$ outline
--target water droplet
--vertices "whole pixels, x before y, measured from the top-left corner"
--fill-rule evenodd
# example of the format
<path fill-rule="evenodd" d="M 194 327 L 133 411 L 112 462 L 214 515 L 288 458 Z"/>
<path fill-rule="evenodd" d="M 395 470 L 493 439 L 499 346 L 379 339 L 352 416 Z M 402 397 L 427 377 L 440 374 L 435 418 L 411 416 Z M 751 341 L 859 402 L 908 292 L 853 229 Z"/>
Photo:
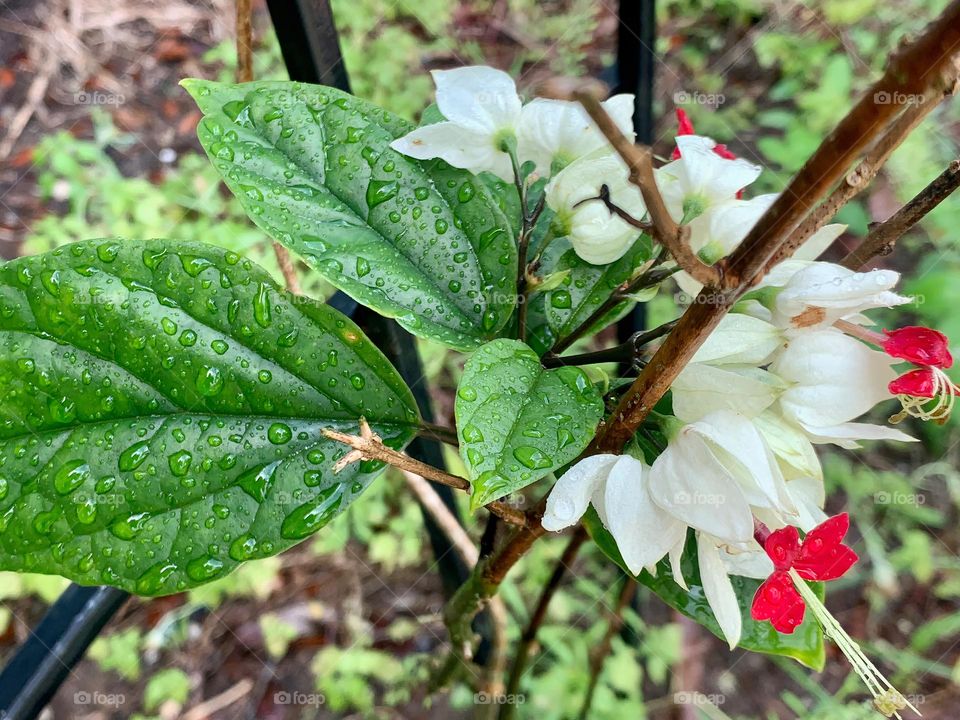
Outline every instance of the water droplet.
<path fill-rule="evenodd" d="M 551 293 L 551 304 L 554 308 L 561 309 L 568 309 L 572 307 L 572 299 L 570 294 L 567 290 L 559 289 Z"/>
<path fill-rule="evenodd" d="M 467 424 L 462 431 L 462 437 L 465 442 L 474 443 L 483 442 L 484 438 L 481 430 L 476 426 L 472 424 Z"/>
<path fill-rule="evenodd" d="M 216 558 L 209 556 L 204 556 L 190 560 L 186 568 L 187 575 L 193 580 L 199 582 L 205 582 L 220 574 L 224 568 L 224 562 Z"/>
<path fill-rule="evenodd" d="M 470 181 L 466 181 L 459 187 L 457 195 L 458 199 L 461 203 L 465 203 L 471 200 L 475 194 L 475 189 L 473 185 Z"/>
<path fill-rule="evenodd" d="M 217 354 L 222 355 L 226 353 L 229 348 L 228 343 L 220 339 L 216 339 L 211 342 L 211 347 Z"/>
<path fill-rule="evenodd" d="M 462 399 L 469 402 L 476 400 L 477 396 L 477 391 L 473 387 L 469 386 L 463 386 L 458 389 L 457 395 Z"/>
<path fill-rule="evenodd" d="M 201 395 L 209 397 L 218 394 L 222 389 L 224 385 L 224 378 L 222 373 L 219 368 L 210 366 L 199 372 L 196 381 L 196 386 L 198 391 Z"/>
<path fill-rule="evenodd" d="M 123 471 L 131 471 L 139 467 L 146 459 L 150 451 L 148 441 L 141 441 L 131 446 L 122 452 L 119 458 L 118 463 L 119 469 Z"/>
<path fill-rule="evenodd" d="M 97 512 L 97 504 L 94 496 L 84 496 L 79 502 L 74 505 L 77 519 L 81 524 L 90 525 L 96 520 Z"/>
<path fill-rule="evenodd" d="M 197 335 L 195 331 L 188 329 L 182 332 L 179 338 L 179 342 L 182 346 L 187 347 L 191 347 L 196 343 L 197 339 Z"/>
<path fill-rule="evenodd" d="M 259 548 L 259 544 L 256 538 L 249 535 L 240 535 L 231 545 L 229 551 L 230 557 L 238 561 L 245 561 L 257 555 Z"/>
<path fill-rule="evenodd" d="M 124 519 L 114 522 L 109 528 L 110 532 L 119 539 L 124 540 L 133 540 L 144 528 L 147 522 L 150 518 L 150 514 L 146 512 L 142 512 L 131 515 Z"/>
<path fill-rule="evenodd" d="M 258 373 L 258 378 L 260 382 L 265 384 L 269 383 L 272 379 L 272 373 L 268 370 L 260 370 Z"/>
<path fill-rule="evenodd" d="M 318 494 L 314 500 L 297 508 L 284 519 L 281 526 L 281 536 L 288 539 L 300 539 L 308 536 L 325 525 L 338 513 L 342 500 L 342 489 L 340 485 L 335 485 Z"/>
<path fill-rule="evenodd" d="M 149 569 L 137 580 L 136 587 L 137 593 L 143 595 L 152 595 L 157 594 L 177 569 L 177 565 L 166 562 L 162 562 L 153 566 Z"/>
<path fill-rule="evenodd" d="M 363 376 L 359 374 L 353 374 L 350 378 L 351 385 L 356 389 L 359 390 L 363 389 L 365 385 L 365 380 Z"/>
<path fill-rule="evenodd" d="M 176 323 L 171 319 L 167 317 L 163 317 L 161 320 L 161 327 L 165 334 L 172 336 L 172 335 L 176 334 L 178 327 Z"/>
<path fill-rule="evenodd" d="M 212 261 L 207 258 L 188 255 L 183 255 L 180 257 L 182 267 L 186 273 L 192 277 L 197 277 L 204 270 L 214 265 Z"/>
<path fill-rule="evenodd" d="M 553 462 L 551 458 L 543 453 L 540 449 L 530 446 L 519 446 L 513 452 L 513 456 L 522 464 L 526 467 L 532 469 L 548 469 L 552 467 Z"/>
<path fill-rule="evenodd" d="M 276 461 L 269 464 L 252 468 L 241 475 L 237 480 L 237 485 L 243 489 L 248 495 L 258 502 L 264 502 L 274 479 L 275 473 L 281 461 Z"/>
<path fill-rule="evenodd" d="M 394 197 L 398 193 L 399 187 L 398 182 L 391 180 L 371 180 L 368 185 L 366 192 L 366 201 L 369 208 L 371 209 Z"/>
<path fill-rule="evenodd" d="M 54 421 L 64 423 L 70 422 L 74 420 L 76 416 L 76 404 L 70 398 L 64 397 L 58 398 L 51 398 L 48 405 L 51 417 Z"/>
<path fill-rule="evenodd" d="M 48 293 L 55 297 L 59 297 L 61 290 L 61 276 L 59 270 L 43 270 L 40 274 L 41 283 Z"/>
<path fill-rule="evenodd" d="M 357 277 L 362 277 L 368 274 L 371 270 L 369 262 L 365 258 L 357 257 L 356 262 L 356 271 Z"/>
<path fill-rule="evenodd" d="M 54 477 L 54 486 L 57 492 L 62 495 L 66 495 L 74 491 L 90 477 L 90 466 L 83 460 L 78 459 L 69 461 L 59 468 Z"/>
<path fill-rule="evenodd" d="M 98 257 L 102 262 L 109 263 L 113 261 L 117 256 L 121 247 L 118 243 L 108 242 L 97 246 L 96 252 Z"/>
<path fill-rule="evenodd" d="M 168 464 L 171 471 L 174 476 L 181 477 L 185 476 L 189 471 L 193 459 L 192 454 L 185 450 L 181 450 L 168 456 Z"/>
<path fill-rule="evenodd" d="M 277 422 L 272 424 L 268 429 L 267 435 L 270 442 L 274 444 L 285 444 L 291 440 L 292 436 L 292 429 L 286 424 Z"/>
<path fill-rule="evenodd" d="M 253 306 L 254 313 L 254 317 L 258 325 L 265 328 L 271 324 L 271 315 L 269 291 L 269 287 L 264 283 L 259 283 Z"/>
<path fill-rule="evenodd" d="M 446 220 L 440 219 L 435 220 L 435 229 L 438 234 L 445 234 L 449 226 Z"/>
<path fill-rule="evenodd" d="M 8 494 L 9 490 L 9 482 L 6 477 L 0 476 L 0 501 L 4 500 Z"/>

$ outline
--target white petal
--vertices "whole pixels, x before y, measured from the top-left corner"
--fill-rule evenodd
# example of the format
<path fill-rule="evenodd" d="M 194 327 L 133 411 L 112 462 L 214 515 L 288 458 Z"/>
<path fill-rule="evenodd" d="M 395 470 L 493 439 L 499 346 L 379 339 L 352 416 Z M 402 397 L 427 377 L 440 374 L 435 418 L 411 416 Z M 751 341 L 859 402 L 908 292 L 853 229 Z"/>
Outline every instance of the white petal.
<path fill-rule="evenodd" d="M 766 579 L 774 570 L 773 564 L 769 557 L 760 545 L 754 540 L 742 549 L 734 549 L 718 548 L 721 559 L 728 574 L 759 579 Z"/>
<path fill-rule="evenodd" d="M 723 318 L 720 323 L 695 354 L 691 362 L 722 364 L 720 363 L 763 365 L 769 359 L 770 355 L 783 344 L 783 333 L 772 324 L 748 315 L 737 313 L 730 313 Z"/>
<path fill-rule="evenodd" d="M 674 415 L 685 422 L 693 422 L 716 410 L 730 410 L 748 417 L 754 417 L 773 404 L 785 386 L 775 375 L 755 367 L 743 368 L 725 365 L 718 367 L 702 363 L 690 363 L 681 372 L 671 386 Z"/>
<path fill-rule="evenodd" d="M 710 208 L 702 215 L 690 222 L 690 245 L 697 253 L 707 247 L 715 248 L 713 261 L 732 252 L 738 246 L 776 198 L 776 194 L 766 194 L 747 200 L 732 199 Z"/>
<path fill-rule="evenodd" d="M 752 419 L 754 424 L 760 432 L 766 444 L 775 454 L 787 479 L 796 475 L 823 479 L 823 471 L 814 447 L 802 429 L 786 421 L 774 411 L 767 411 Z"/>
<path fill-rule="evenodd" d="M 772 453 L 755 427 L 747 418 L 729 411 L 716 411 L 690 426 L 711 442 L 713 452 L 729 471 L 738 481 L 748 503 L 754 506 L 768 508 L 782 514 L 792 515 L 797 512 L 786 489 L 785 481 Z"/>
<path fill-rule="evenodd" d="M 622 557 L 629 570 L 636 576 L 643 568 L 655 565 L 686 533 L 686 525 L 676 519 L 653 502 L 649 492 L 649 466 L 629 456 L 621 456 L 609 473 L 604 491 L 604 503 L 607 518 L 606 525 L 616 541 Z"/>
<path fill-rule="evenodd" d="M 739 643 L 742 630 L 742 619 L 741 610 L 731 582 L 715 544 L 702 533 L 698 533 L 698 559 L 701 579 L 706 597 L 731 650 Z"/>
<path fill-rule="evenodd" d="M 793 385 L 781 395 L 780 404 L 784 417 L 793 422 L 806 426 L 832 426 L 850 421 L 865 413 L 878 403 L 891 398 L 886 385 L 897 376 L 891 367 L 891 359 L 883 353 L 871 349 L 863 343 L 836 330 L 826 329 L 800 333 L 790 339 L 785 349 L 771 364 L 770 370 Z"/>
<path fill-rule="evenodd" d="M 708 532 L 729 542 L 741 542 L 753 537 L 753 520 L 751 511 L 739 483 L 714 454 L 703 437 L 696 432 L 691 424 L 680 431 L 654 463 L 650 473 L 650 491 L 656 503 L 690 526 Z"/>
<path fill-rule="evenodd" d="M 687 590 L 689 589 L 682 570 L 682 556 L 686 540 L 686 532 L 684 536 L 670 549 L 668 553 L 672 576 L 674 580 L 682 589 Z"/>
<path fill-rule="evenodd" d="M 453 166 L 475 172 L 490 171 L 507 181 L 513 178 L 510 160 L 506 154 L 495 149 L 489 137 L 480 135 L 457 124 L 450 122 L 441 122 L 418 128 L 391 143 L 393 149 L 407 156 L 419 159 L 441 158 Z"/>
<path fill-rule="evenodd" d="M 602 487 L 610 470 L 620 456 L 605 454 L 588 456 L 572 467 L 558 479 L 548 497 L 542 523 L 544 528 L 550 531 L 558 531 L 576 524 L 584 514 L 591 499 Z"/>
<path fill-rule="evenodd" d="M 886 440 L 912 442 L 916 442 L 916 439 L 895 428 L 867 423 L 848 422 L 832 426 L 803 426 L 813 443 L 832 443 L 848 449 L 854 449 L 860 446 L 857 440 Z"/>
<path fill-rule="evenodd" d="M 521 161 L 533 161 L 541 175 L 549 176 L 554 159 L 567 164 L 608 146 L 607 142 L 578 102 L 536 98 L 522 108 L 518 132 L 518 150 Z M 632 140 L 634 136 L 632 124 L 633 104 L 633 95 L 621 94 L 604 101 L 603 106 L 623 133 Z"/>
<path fill-rule="evenodd" d="M 502 130 L 514 130 L 520 116 L 521 104 L 513 79 L 505 72 L 486 66 L 470 66 L 447 70 L 436 70 L 431 72 L 436 86 L 436 99 L 439 110 L 449 121 L 478 132 L 490 135 Z"/>
<path fill-rule="evenodd" d="M 825 520 L 827 516 L 823 510 L 825 499 L 825 489 L 823 479 L 809 477 L 788 481 L 787 486 L 788 490 L 799 510 L 798 527 L 805 532 L 808 532 Z"/>
<path fill-rule="evenodd" d="M 675 138 L 682 157 L 678 162 L 684 163 L 684 175 L 687 195 L 699 195 L 707 200 L 711 205 L 733 199 L 739 191 L 751 184 L 761 174 L 761 167 L 742 159 L 730 159 L 722 158 L 713 151 L 716 143 L 709 138 L 695 135 L 686 135 Z"/>

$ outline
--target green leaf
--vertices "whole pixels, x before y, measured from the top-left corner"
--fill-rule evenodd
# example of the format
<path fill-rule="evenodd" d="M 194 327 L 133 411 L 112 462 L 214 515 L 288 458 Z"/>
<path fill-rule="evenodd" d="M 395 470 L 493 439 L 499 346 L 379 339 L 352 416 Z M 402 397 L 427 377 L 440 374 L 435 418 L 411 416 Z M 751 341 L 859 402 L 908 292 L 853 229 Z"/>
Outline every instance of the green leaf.
<path fill-rule="evenodd" d="M 183 83 L 205 114 L 197 133 L 211 160 L 254 221 L 271 236 L 300 255 L 334 285 L 381 314 L 392 317 L 414 334 L 438 340 L 459 349 L 472 349 L 493 338 L 510 317 L 515 304 L 517 251 L 510 225 L 486 185 L 475 176 L 439 161 L 417 162 L 391 149 L 388 143 L 412 130 L 413 125 L 371 104 L 332 88 L 285 82 L 261 82 L 235 86 L 189 79 Z"/>
<path fill-rule="evenodd" d="M 145 595 L 166 594 L 199 585 L 234 569 L 241 561 L 273 555 L 302 540 L 348 506 L 376 475 L 376 464 L 353 464 L 335 476 L 331 468 L 345 447 L 320 435 L 325 427 L 355 434 L 362 415 L 390 446 L 401 447 L 413 437 L 418 420 L 412 395 L 391 365 L 352 322 L 328 306 L 286 293 L 259 267 L 235 254 L 206 244 L 113 240 L 79 242 L 40 256 L 23 258 L 0 265 L 0 492 L 0 569 L 60 574 L 82 584 L 108 584 Z"/>
<path fill-rule="evenodd" d="M 624 256 L 611 264 L 600 266 L 589 264 L 579 258 L 566 239 L 555 239 L 544 251 L 542 275 L 550 275 L 558 272 L 569 271 L 568 275 L 559 286 L 548 291 L 535 293 L 530 299 L 528 313 L 529 343 L 540 354 L 547 351 L 559 340 L 568 335 L 581 324 L 607 300 L 616 288 L 631 277 L 635 269 L 651 258 L 651 247 L 649 239 L 643 235 Z M 617 320 L 634 304 L 630 301 L 624 301 L 598 321 L 591 332 L 597 332 Z"/>
<path fill-rule="evenodd" d="M 760 581 L 739 576 L 730 576 L 742 611 L 742 636 L 738 646 L 751 651 L 790 657 L 817 671 L 822 670 L 825 662 L 825 653 L 822 630 L 814 618 L 812 612 L 808 612 L 802 624 L 791 634 L 779 634 L 769 622 L 757 622 L 750 617 L 749 608 Z M 665 560 L 658 563 L 656 577 L 645 570 L 636 578 L 655 593 L 671 607 L 689 617 L 722 639 L 723 635 L 706 598 L 700 579 L 695 544 L 689 540 L 682 561 L 682 570 L 690 591 L 685 591 L 673 579 L 669 562 Z M 604 527 L 592 506 L 583 520 L 589 533 L 602 552 L 628 573 L 613 537 Z M 823 598 L 823 584 L 817 583 L 812 586 Z"/>
<path fill-rule="evenodd" d="M 455 407 L 460 453 L 468 469 L 473 487 L 471 505 L 476 508 L 525 487 L 576 458 L 590 441 L 603 412 L 603 403 L 599 392 L 582 370 L 573 366 L 545 371 L 532 348 L 517 340 L 500 339 L 487 344 L 475 353 L 466 364 L 457 392 Z"/>

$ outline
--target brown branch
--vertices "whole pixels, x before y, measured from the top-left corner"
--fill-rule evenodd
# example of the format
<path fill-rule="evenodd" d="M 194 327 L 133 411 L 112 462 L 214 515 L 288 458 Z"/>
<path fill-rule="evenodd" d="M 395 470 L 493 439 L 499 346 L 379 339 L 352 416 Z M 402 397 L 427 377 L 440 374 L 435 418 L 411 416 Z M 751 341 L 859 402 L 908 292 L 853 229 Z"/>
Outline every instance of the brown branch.
<path fill-rule="evenodd" d="M 384 445 L 381 438 L 373 432 L 366 420 L 361 417 L 360 424 L 360 435 L 356 436 L 350 435 L 328 428 L 321 431 L 324 436 L 354 448 L 339 460 L 333 467 L 334 473 L 338 472 L 351 463 L 366 459 L 383 461 L 395 467 L 421 476 L 425 478 L 470 493 L 471 486 L 465 478 L 450 474 Z M 522 527 L 527 525 L 527 519 L 524 513 L 499 500 L 485 505 L 488 510 L 507 522 Z"/>
<path fill-rule="evenodd" d="M 897 240 L 909 231 L 912 227 L 950 195 L 960 186 L 960 158 L 952 162 L 941 174 L 905 205 L 886 221 L 873 228 L 859 246 L 845 257 L 841 264 L 850 269 L 858 269 L 877 256 L 890 254 Z"/>
<path fill-rule="evenodd" d="M 722 265 L 712 266 L 705 264 L 689 247 L 689 228 L 677 224 L 670 215 L 656 184 L 653 171 L 652 152 L 649 147 L 634 145 L 621 131 L 597 99 L 584 93 L 576 93 L 576 98 L 628 167 L 630 175 L 630 181 L 640 189 L 653 226 L 654 236 L 670 253 L 679 265 L 700 283 L 706 286 L 718 286 L 722 281 Z"/>
<path fill-rule="evenodd" d="M 289 253 L 286 247 L 275 241 L 272 242 L 278 265 L 287 288 L 291 293 L 298 294 L 302 293 L 298 277 Z"/>
<path fill-rule="evenodd" d="M 584 720 L 588 717 L 593 698 L 605 660 L 610 653 L 613 637 L 623 628 L 623 619 L 622 615 L 626 607 L 631 601 L 637 589 L 637 581 L 632 577 L 626 576 L 617 603 L 611 614 L 610 620 L 605 634 L 600 644 L 590 653 L 590 676 L 587 692 L 579 714 L 579 719 Z"/>
<path fill-rule="evenodd" d="M 953 86 L 948 77 L 955 71 L 956 52 L 960 49 L 960 0 L 955 0 L 918 40 L 900 50 L 893 58 L 885 74 L 855 106 L 821 145 L 731 256 L 726 266 L 723 292 L 705 287 L 620 402 L 609 421 L 601 426 L 590 448 L 590 452 L 619 452 L 739 296 L 757 279 L 797 225 L 817 203 L 819 198 L 830 190 L 853 160 L 875 138 L 884 133 L 885 123 L 894 113 L 892 103 L 879 104 L 873 100 L 885 92 L 890 96 L 925 95 L 927 87 Z"/>
<path fill-rule="evenodd" d="M 908 103 L 905 109 L 876 142 L 859 163 L 830 194 L 795 230 L 766 266 L 767 271 L 797 250 L 869 184 L 893 152 L 936 106 L 945 96 L 955 93 L 956 83 L 944 91 L 940 86 L 933 86 L 916 102 Z"/>
<path fill-rule="evenodd" d="M 844 176 L 855 160 L 874 144 L 904 107 L 903 102 L 924 97 L 933 89 L 943 93 L 953 86 L 957 77 L 956 56 L 960 46 L 960 0 L 953 0 L 937 20 L 930 24 L 919 38 L 902 46 L 891 58 L 884 74 L 854 106 L 808 160 L 784 191 L 756 224 L 729 260 L 724 288 L 738 292 L 759 278 L 765 268 L 804 219 Z"/>
<path fill-rule="evenodd" d="M 550 577 L 542 590 L 536 606 L 518 644 L 506 689 L 507 698 L 517 696 L 525 667 L 533 644 L 540 628 L 546 618 L 548 608 L 566 573 L 587 537 L 586 530 L 579 524 L 571 536 L 561 556 L 556 563 Z M 501 720 L 508 720 L 513 717 L 516 711 L 516 703 L 506 703 L 501 712 Z"/>

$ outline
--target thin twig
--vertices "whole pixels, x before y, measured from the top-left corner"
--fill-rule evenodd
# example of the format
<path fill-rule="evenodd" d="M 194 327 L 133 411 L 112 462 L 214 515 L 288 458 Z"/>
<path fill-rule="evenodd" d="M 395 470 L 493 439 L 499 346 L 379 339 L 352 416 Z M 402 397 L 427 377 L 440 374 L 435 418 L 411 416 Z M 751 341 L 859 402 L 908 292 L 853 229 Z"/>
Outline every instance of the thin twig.
<path fill-rule="evenodd" d="M 425 478 L 470 493 L 471 486 L 465 478 L 447 473 L 437 468 L 384 445 L 381 438 L 373 432 L 366 420 L 360 418 L 360 435 L 350 435 L 328 428 L 322 431 L 324 436 L 354 448 L 339 460 L 333 467 L 334 473 L 338 472 L 351 463 L 366 459 L 383 461 L 397 468 L 417 474 Z M 527 522 L 525 514 L 517 509 L 500 501 L 495 501 L 485 506 L 488 510 L 509 523 L 520 526 L 525 526 Z"/>
<path fill-rule="evenodd" d="M 236 0 L 236 43 L 237 65 L 237 81 L 241 83 L 252 82 L 254 78 L 253 63 L 253 45 L 252 4 L 251 0 Z M 299 280 L 292 260 L 286 247 L 275 241 L 271 241 L 279 269 L 284 279 L 285 285 L 290 292 L 299 295 L 301 291 Z"/>
<path fill-rule="evenodd" d="M 652 152 L 649 147 L 634 145 L 621 131 L 597 99 L 589 95 L 578 93 L 575 97 L 626 164 L 630 173 L 630 181 L 640 189 L 653 226 L 654 236 L 670 253 L 679 265 L 695 279 L 706 286 L 719 286 L 722 281 L 722 265 L 711 266 L 704 263 L 689 246 L 689 227 L 677 225 L 671 216 L 656 185 L 653 169 Z"/>
<path fill-rule="evenodd" d="M 636 332 L 623 343 L 616 346 L 596 351 L 569 356 L 559 356 L 552 352 L 547 353 L 541 358 L 541 362 L 544 367 L 549 368 L 564 366 L 576 366 L 599 363 L 612 362 L 625 363 L 634 361 L 638 358 L 647 344 L 669 333 L 676 325 L 677 321 L 671 321 L 650 330 Z"/>
<path fill-rule="evenodd" d="M 635 277 L 624 282 L 599 306 L 579 325 L 566 336 L 557 341 L 548 354 L 552 356 L 558 356 L 568 349 L 578 340 L 590 332 L 594 326 L 623 302 L 628 300 L 632 294 L 659 284 L 678 271 L 680 267 L 667 269 L 657 267 L 659 261 L 655 261 L 654 265 Z"/>
<path fill-rule="evenodd" d="M 767 264 L 767 271 L 792 253 L 836 215 L 839 210 L 866 188 L 893 152 L 903 141 L 939 103 L 943 98 L 956 92 L 956 82 L 946 87 L 930 86 L 922 97 L 908 104 L 902 113 L 876 142 L 859 163 L 830 194 L 797 228 L 787 241 Z"/>
<path fill-rule="evenodd" d="M 587 692 L 579 714 L 579 719 L 584 720 L 588 717 L 593 698 L 604 663 L 611 650 L 613 637 L 618 634 L 623 626 L 623 612 L 632 599 L 637 589 L 637 582 L 633 577 L 625 576 L 623 585 L 616 605 L 612 612 L 606 632 L 600 644 L 590 653 L 590 676 Z"/>
<path fill-rule="evenodd" d="M 254 686 L 253 681 L 248 678 L 244 678 L 223 692 L 192 708 L 182 715 L 183 720 L 203 720 L 212 716 L 228 707 L 250 693 Z"/>
<path fill-rule="evenodd" d="M 518 644 L 506 688 L 506 698 L 516 697 L 520 688 L 520 684 L 530 652 L 539 630 L 546 618 L 548 608 L 565 575 L 588 536 L 582 525 L 578 525 L 569 540 L 561 556 L 556 563 L 550 577 L 542 590 L 536 606 Z M 508 720 L 514 716 L 516 711 L 516 703 L 505 703 L 501 712 L 501 720 Z"/>
<path fill-rule="evenodd" d="M 422 421 L 418 430 L 418 434 L 422 437 L 439 441 L 452 446 L 457 447 L 459 443 L 458 437 L 455 429 L 426 421 Z"/>
<path fill-rule="evenodd" d="M 858 269 L 874 257 L 888 254 L 892 251 L 897 240 L 910 230 L 913 226 L 950 195 L 960 186 L 960 158 L 952 162 L 941 174 L 886 221 L 873 228 L 859 246 L 845 257 L 841 264 L 850 269 Z"/>

